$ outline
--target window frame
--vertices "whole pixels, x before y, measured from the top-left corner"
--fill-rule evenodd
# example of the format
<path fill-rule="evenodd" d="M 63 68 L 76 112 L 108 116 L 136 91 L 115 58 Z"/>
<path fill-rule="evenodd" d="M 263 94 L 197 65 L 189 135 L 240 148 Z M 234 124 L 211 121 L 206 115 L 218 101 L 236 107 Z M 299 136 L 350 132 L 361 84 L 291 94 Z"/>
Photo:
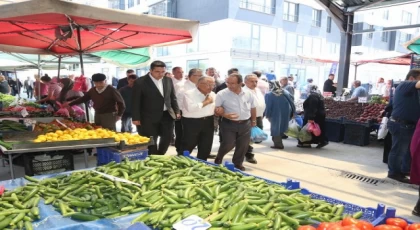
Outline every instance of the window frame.
<path fill-rule="evenodd" d="M 290 21 L 290 22 L 294 22 L 298 23 L 299 21 L 299 5 L 301 4 L 285 1 L 284 0 L 283 7 L 283 20 Z M 293 14 L 293 16 L 290 11 L 290 6 L 293 5 L 295 6 Z M 292 17 L 294 18 L 291 18 Z"/>
<path fill-rule="evenodd" d="M 312 12 L 312 21 L 311 25 L 314 27 L 321 27 L 322 15 L 322 11 L 317 9 L 314 9 L 313 7 Z"/>
<path fill-rule="evenodd" d="M 412 13 L 404 10 L 402 12 L 402 22 L 408 25 L 411 25 L 412 21 Z"/>
<path fill-rule="evenodd" d="M 258 4 L 251 2 L 249 1 L 251 0 L 241 0 L 239 3 L 239 7 L 245 9 L 260 12 L 268 14 L 275 14 L 275 1 L 271 0 L 261 0 L 263 1 L 262 4 Z M 269 2 L 269 5 L 267 5 L 267 2 Z M 257 9 L 260 7 L 261 7 L 261 9 Z"/>
<path fill-rule="evenodd" d="M 381 41 L 387 43 L 388 43 L 389 39 L 389 32 L 387 31 L 383 31 L 381 35 Z"/>
<path fill-rule="evenodd" d="M 368 39 L 373 39 L 373 32 L 369 33 L 368 34 Z M 369 25 L 369 29 L 374 29 L 374 25 Z"/>
<path fill-rule="evenodd" d="M 326 31 L 327 33 L 331 33 L 332 25 L 332 17 L 328 16 L 327 17 L 327 24 Z"/>
<path fill-rule="evenodd" d="M 127 8 L 131 8 L 135 6 L 135 0 L 127 0 Z"/>
<path fill-rule="evenodd" d="M 389 20 L 389 9 L 385 9 L 383 12 L 382 18 L 385 20 Z"/>

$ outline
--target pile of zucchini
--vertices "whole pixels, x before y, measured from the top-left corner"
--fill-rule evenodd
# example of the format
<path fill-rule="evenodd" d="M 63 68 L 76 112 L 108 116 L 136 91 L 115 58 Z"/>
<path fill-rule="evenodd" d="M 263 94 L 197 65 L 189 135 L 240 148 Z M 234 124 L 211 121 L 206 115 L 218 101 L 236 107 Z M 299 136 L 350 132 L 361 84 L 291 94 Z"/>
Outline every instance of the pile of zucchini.
<path fill-rule="evenodd" d="M 103 218 L 114 218 L 135 213 L 140 213 L 132 222 L 141 222 L 158 229 L 170 230 L 173 224 L 191 215 L 197 215 L 211 223 L 213 230 L 273 229 L 292 230 L 301 225 L 312 224 L 316 221 L 323 222 L 331 222 L 341 220 L 344 216 L 351 215 L 356 218 L 363 216 L 362 212 L 344 214 L 344 206 L 330 204 L 322 200 L 311 199 L 309 195 L 300 194 L 300 189 L 289 190 L 277 184 L 270 184 L 263 180 L 230 171 L 224 167 L 210 166 L 186 157 L 176 156 L 151 156 L 143 161 L 125 161 L 119 164 L 113 162 L 95 169 L 114 177 L 141 184 L 140 186 L 106 178 L 94 171 L 81 171 L 46 179 L 39 181 L 30 177 L 25 178 L 32 181 L 23 187 L 5 194 L 2 199 L 9 197 L 10 202 L 16 202 L 16 196 L 22 207 L 14 206 L 14 210 L 24 210 L 17 213 L 10 214 L 7 220 L 8 225 L 22 225 L 24 219 L 27 223 L 38 218 L 36 209 L 32 210 L 41 196 L 46 204 L 52 204 L 63 216 L 82 221 L 91 221 Z"/>

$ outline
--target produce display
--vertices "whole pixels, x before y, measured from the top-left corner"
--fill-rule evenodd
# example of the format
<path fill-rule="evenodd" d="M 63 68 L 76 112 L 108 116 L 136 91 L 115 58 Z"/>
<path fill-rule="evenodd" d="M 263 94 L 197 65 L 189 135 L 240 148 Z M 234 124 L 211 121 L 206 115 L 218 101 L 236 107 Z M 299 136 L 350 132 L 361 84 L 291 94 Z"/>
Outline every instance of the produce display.
<path fill-rule="evenodd" d="M 24 186 L 5 193 L 1 199 L 0 205 L 4 206 L 5 201 L 9 202 L 10 209 L 3 211 L 5 222 L 0 222 L 0 226 L 11 227 L 22 224 L 23 220 L 27 221 L 28 228 L 31 221 L 39 218 L 39 212 L 36 205 L 41 197 L 46 205 L 53 205 L 63 216 L 82 221 L 91 221 L 103 218 L 113 218 L 141 212 L 132 222 L 143 222 L 158 229 L 170 229 L 173 224 L 191 215 L 198 215 L 211 223 L 214 229 L 296 229 L 301 225 L 314 224 L 313 220 L 329 222 L 339 221 L 346 215 L 351 215 L 355 218 L 361 218 L 362 212 L 344 214 L 344 205 L 333 205 L 321 200 L 311 199 L 309 195 L 300 194 L 300 189 L 290 190 L 276 184 L 270 184 L 261 179 L 233 172 L 222 166 L 212 166 L 181 156 L 151 156 L 143 161 L 125 161 L 119 164 L 112 162 L 93 171 L 82 171 L 45 179 L 40 181 L 29 176 L 24 177 L 31 182 Z M 107 177 L 122 178 L 118 180 Z"/>
<path fill-rule="evenodd" d="M 19 122 L 8 120 L 4 120 L 0 121 L 0 132 L 11 131 L 28 131 L 27 126 Z"/>
<path fill-rule="evenodd" d="M 377 95 L 373 95 L 370 100 L 369 103 L 374 104 L 387 104 L 387 100 L 385 99 L 382 98 L 384 97 Z"/>
<path fill-rule="evenodd" d="M 46 133 L 50 132 L 54 132 L 58 130 L 62 130 L 63 131 L 67 129 L 72 129 L 81 128 L 89 130 L 93 130 L 101 127 L 90 123 L 84 122 L 71 121 L 71 120 L 64 119 L 64 120 L 59 121 L 55 120 L 51 122 L 47 123 L 37 123 L 33 131 Z"/>
<path fill-rule="evenodd" d="M 15 97 L 11 95 L 5 94 L 0 93 L 0 100 L 3 104 L 3 108 L 9 107 L 9 105 L 13 103 L 16 99 Z"/>
<path fill-rule="evenodd" d="M 336 101 L 332 99 L 325 99 L 326 115 L 327 118 L 339 119 L 339 118 L 343 117 L 346 119 L 351 120 L 355 120 L 359 118 L 363 114 L 364 108 L 368 105 L 366 104 L 352 102 L 348 102 Z"/>
<path fill-rule="evenodd" d="M 94 130 L 90 130 L 77 128 L 73 130 L 71 129 L 61 130 L 57 130 L 54 132 L 50 132 L 45 134 L 39 135 L 33 142 L 37 143 L 46 142 L 64 141 L 79 140 L 95 139 L 108 138 L 114 138 L 116 142 L 124 141 L 128 145 L 148 143 L 150 140 L 150 138 L 141 136 L 139 134 L 123 133 L 116 133 L 116 132 L 100 128 Z"/>
<path fill-rule="evenodd" d="M 382 119 L 382 113 L 385 109 L 386 104 L 371 104 L 364 107 L 364 110 L 360 117 L 360 118 L 355 119 L 355 121 L 362 122 L 374 121 L 373 122 L 381 123 Z"/>
<path fill-rule="evenodd" d="M 317 228 L 310 226 L 302 226 L 297 230 L 327 230 L 331 229 L 338 230 L 417 230 L 420 228 L 420 224 L 417 223 L 413 224 L 408 224 L 406 220 L 399 218 L 387 218 L 386 223 L 374 227 L 371 223 L 364 221 L 355 219 L 350 217 L 345 217 L 342 221 L 338 222 L 324 222 L 320 224 Z"/>

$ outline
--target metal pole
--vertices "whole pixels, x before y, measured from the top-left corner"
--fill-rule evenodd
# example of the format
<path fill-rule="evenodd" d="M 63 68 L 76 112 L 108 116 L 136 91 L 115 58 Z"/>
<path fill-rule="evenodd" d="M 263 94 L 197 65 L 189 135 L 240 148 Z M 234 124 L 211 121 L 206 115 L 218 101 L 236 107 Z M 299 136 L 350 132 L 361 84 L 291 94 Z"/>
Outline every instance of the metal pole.
<path fill-rule="evenodd" d="M 20 82 L 17 76 L 16 68 L 14 68 L 14 71 L 16 83 L 18 90 L 18 99 L 20 99 L 20 93 L 21 91 Z"/>
<path fill-rule="evenodd" d="M 354 80 L 355 82 L 357 78 L 357 74 L 358 66 L 360 65 L 356 64 L 355 65 L 355 71 L 354 76 Z"/>
<path fill-rule="evenodd" d="M 59 81 L 60 77 L 61 63 L 62 56 L 60 55 L 58 59 L 58 71 L 57 78 Z"/>
<path fill-rule="evenodd" d="M 80 27 L 77 27 L 77 36 L 79 47 L 79 54 L 81 69 L 81 74 L 84 75 L 84 70 L 83 57 L 83 53 L 81 41 Z"/>
<path fill-rule="evenodd" d="M 38 78 L 39 78 L 38 81 L 38 95 L 39 93 L 37 100 L 40 100 L 41 98 L 41 80 L 40 82 L 41 74 L 41 66 L 40 61 L 41 63 L 40 58 L 41 58 L 39 54 L 38 56 Z M 37 80 L 37 79 L 35 79 L 35 83 Z"/>
<path fill-rule="evenodd" d="M 337 91 L 337 95 L 341 95 L 344 87 L 345 89 L 348 85 L 349 75 L 350 61 L 351 55 L 352 33 L 353 27 L 354 17 L 351 13 L 350 15 L 346 15 L 346 20 L 343 25 L 346 30 L 346 31 L 341 33 L 340 54 L 338 74 L 337 84 L 338 83 Z"/>

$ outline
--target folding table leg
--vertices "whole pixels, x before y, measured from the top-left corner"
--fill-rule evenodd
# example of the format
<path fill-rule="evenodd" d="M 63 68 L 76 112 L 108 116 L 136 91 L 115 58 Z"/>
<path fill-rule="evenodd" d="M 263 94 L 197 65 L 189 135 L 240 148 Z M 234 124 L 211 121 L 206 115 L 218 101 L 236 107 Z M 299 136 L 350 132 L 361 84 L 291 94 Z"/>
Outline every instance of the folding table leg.
<path fill-rule="evenodd" d="M 84 156 L 85 164 L 85 168 L 88 168 L 88 154 L 87 149 L 84 149 Z"/>
<path fill-rule="evenodd" d="M 9 162 L 11 177 L 13 179 L 15 179 L 14 175 L 13 164 L 12 159 L 13 161 L 12 156 L 12 154 L 8 154 Z"/>

